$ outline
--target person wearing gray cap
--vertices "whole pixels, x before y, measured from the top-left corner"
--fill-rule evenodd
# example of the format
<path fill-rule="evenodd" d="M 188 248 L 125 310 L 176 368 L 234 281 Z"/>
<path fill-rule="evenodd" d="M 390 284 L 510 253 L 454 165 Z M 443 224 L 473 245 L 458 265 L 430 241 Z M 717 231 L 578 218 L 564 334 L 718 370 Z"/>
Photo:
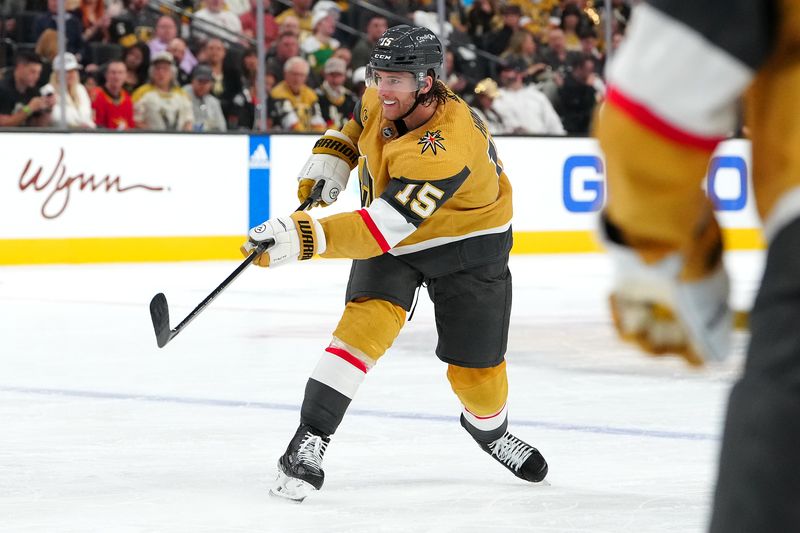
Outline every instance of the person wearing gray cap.
<path fill-rule="evenodd" d="M 192 70 L 191 83 L 184 86 L 183 89 L 191 100 L 194 115 L 193 130 L 210 132 L 217 131 L 227 131 L 226 121 L 219 100 L 211 94 L 213 82 L 213 73 L 211 67 L 205 64 L 199 64 Z"/>
<path fill-rule="evenodd" d="M 315 91 L 318 97 L 323 117 L 327 124 L 328 128 L 341 128 L 347 120 L 351 119 L 356 102 L 356 98 L 352 91 L 345 87 L 347 65 L 345 61 L 339 58 L 333 57 L 327 60 L 323 69 L 324 81 Z"/>
<path fill-rule="evenodd" d="M 132 96 L 134 103 L 134 117 L 137 127 L 145 129 L 176 131 L 182 130 L 187 131 L 191 130 L 194 120 L 191 102 L 184 91 L 176 84 L 176 76 L 177 72 L 172 55 L 168 52 L 161 52 L 153 56 L 149 72 L 150 81 L 136 90 Z"/>

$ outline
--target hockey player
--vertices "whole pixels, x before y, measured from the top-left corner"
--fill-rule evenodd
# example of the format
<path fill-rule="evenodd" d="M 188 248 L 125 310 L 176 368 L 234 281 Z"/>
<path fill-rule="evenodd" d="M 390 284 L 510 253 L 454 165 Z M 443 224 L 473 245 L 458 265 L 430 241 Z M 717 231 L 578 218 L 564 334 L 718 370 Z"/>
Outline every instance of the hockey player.
<path fill-rule="evenodd" d="M 299 428 L 278 463 L 279 475 L 271 494 L 301 501 L 309 491 L 323 486 L 322 456 L 362 381 L 397 337 L 412 306 L 415 293 L 424 282 L 434 304 L 438 336 L 437 356 L 448 365 L 447 376 L 462 405 L 461 424 L 482 449 L 518 477 L 534 483 L 543 480 L 549 469 L 540 452 L 507 431 L 507 384 L 505 354 L 511 301 L 511 277 L 507 264 L 511 243 L 511 187 L 486 126 L 465 103 L 441 82 L 443 48 L 436 36 L 427 29 L 402 25 L 387 30 L 375 45 L 366 75 L 369 85 L 352 119 L 340 131 L 329 130 L 318 140 L 299 177 L 299 198 L 305 201 L 318 181 L 323 181 L 321 204 L 331 204 L 346 185 L 350 172 L 358 163 L 363 209 L 319 219 L 302 212 L 269 220 L 250 231 L 244 254 L 271 238 L 276 243 L 255 260 L 264 267 L 320 256 L 354 258 L 347 290 L 345 310 L 331 340 L 306 385 Z"/>
<path fill-rule="evenodd" d="M 620 334 L 654 353 L 677 352 L 693 364 L 725 358 L 729 350 L 731 315 L 728 305 L 728 279 L 721 259 L 722 237 L 711 205 L 700 185 L 716 143 L 736 130 L 738 100 L 744 94 L 745 121 L 752 135 L 754 191 L 768 246 L 766 268 L 750 318 L 751 336 L 744 373 L 732 389 L 727 415 L 710 530 L 714 533 L 800 532 L 800 424 L 800 336 L 797 332 L 800 315 L 800 101 L 800 3 L 794 1 L 716 0 L 688 3 L 678 0 L 661 0 L 635 7 L 629 32 L 608 72 L 610 87 L 606 105 L 599 116 L 597 134 L 606 157 L 609 195 L 602 226 L 618 280 L 611 296 L 613 316 Z"/>

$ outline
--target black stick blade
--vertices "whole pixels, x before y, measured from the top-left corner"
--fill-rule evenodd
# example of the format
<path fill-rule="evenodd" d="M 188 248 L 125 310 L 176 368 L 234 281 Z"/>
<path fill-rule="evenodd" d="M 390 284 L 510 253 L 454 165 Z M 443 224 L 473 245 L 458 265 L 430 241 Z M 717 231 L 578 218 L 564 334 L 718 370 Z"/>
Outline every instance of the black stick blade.
<path fill-rule="evenodd" d="M 150 312 L 153 325 L 155 332 L 158 347 L 163 348 L 173 336 L 169 326 L 169 311 L 166 296 L 162 293 L 158 293 L 152 299 L 150 303 Z"/>

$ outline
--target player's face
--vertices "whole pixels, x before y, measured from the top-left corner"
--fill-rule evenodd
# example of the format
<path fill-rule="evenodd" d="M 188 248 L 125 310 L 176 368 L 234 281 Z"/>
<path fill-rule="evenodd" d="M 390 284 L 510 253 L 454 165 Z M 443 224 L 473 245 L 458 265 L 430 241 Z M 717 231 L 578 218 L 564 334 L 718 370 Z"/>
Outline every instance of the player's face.
<path fill-rule="evenodd" d="M 397 72 L 374 70 L 368 77 L 368 85 L 374 85 L 377 89 L 383 112 L 383 116 L 388 120 L 396 120 L 403 116 L 412 106 L 416 98 L 417 85 L 413 74 L 406 72 Z"/>

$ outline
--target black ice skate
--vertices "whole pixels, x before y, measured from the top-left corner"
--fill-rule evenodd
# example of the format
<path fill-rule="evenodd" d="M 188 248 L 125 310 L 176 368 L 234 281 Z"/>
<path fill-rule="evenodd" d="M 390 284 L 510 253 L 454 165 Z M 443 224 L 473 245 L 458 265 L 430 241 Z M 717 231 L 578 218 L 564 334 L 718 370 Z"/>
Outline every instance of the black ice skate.
<path fill-rule="evenodd" d="M 285 498 L 299 503 L 303 501 L 310 492 L 320 489 L 324 482 L 324 472 L 321 465 L 325 451 L 330 440 L 328 436 L 321 433 L 310 426 L 301 424 L 283 456 L 278 461 L 279 472 L 276 480 L 270 491 L 271 495 Z"/>
<path fill-rule="evenodd" d="M 541 482 L 548 473 L 548 465 L 539 451 L 534 447 L 528 444 L 506 431 L 503 436 L 494 441 L 487 443 L 476 440 L 480 447 L 519 478 L 531 482 Z M 461 423 L 467 430 L 466 422 L 462 414 Z"/>

